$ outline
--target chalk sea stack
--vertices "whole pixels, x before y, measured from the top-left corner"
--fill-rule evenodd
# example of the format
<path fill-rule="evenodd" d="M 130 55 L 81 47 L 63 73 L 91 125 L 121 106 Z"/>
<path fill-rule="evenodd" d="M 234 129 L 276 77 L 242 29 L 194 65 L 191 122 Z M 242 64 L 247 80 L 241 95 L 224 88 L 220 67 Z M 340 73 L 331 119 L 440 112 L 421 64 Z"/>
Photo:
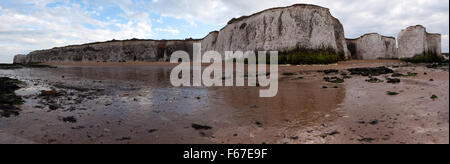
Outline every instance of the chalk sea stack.
<path fill-rule="evenodd" d="M 22 63 L 27 63 L 27 55 L 19 54 L 17 55 L 15 55 L 13 61 L 13 62 L 17 64 Z"/>
<path fill-rule="evenodd" d="M 372 34 L 367 34 L 355 39 L 347 39 L 347 44 L 348 48 L 351 53 L 352 59 L 366 60 L 383 59 L 390 59 L 397 58 L 396 53 L 397 49 L 396 44 L 396 38 L 392 37 L 383 36 L 377 33 L 370 33 Z"/>
<path fill-rule="evenodd" d="M 412 26 L 405 29 L 400 32 L 398 36 L 398 58 L 410 58 L 427 53 L 434 53 L 441 56 L 441 35 L 437 34 L 427 33 L 426 28 L 421 25 Z"/>

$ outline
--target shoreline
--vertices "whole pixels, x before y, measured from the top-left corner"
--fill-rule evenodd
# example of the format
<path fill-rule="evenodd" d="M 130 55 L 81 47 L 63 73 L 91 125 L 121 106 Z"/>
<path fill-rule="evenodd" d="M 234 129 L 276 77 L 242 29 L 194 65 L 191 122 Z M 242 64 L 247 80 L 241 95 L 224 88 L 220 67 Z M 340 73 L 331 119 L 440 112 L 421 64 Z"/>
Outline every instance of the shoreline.
<path fill-rule="evenodd" d="M 341 61 L 337 63 L 333 64 L 308 65 L 279 65 L 280 68 L 300 68 L 309 70 L 319 68 L 327 69 L 331 67 L 345 69 L 353 67 L 351 66 L 364 65 L 373 65 L 396 64 L 407 64 L 407 63 L 399 60 L 393 59 L 381 59 L 379 60 L 353 60 Z M 46 62 L 41 64 L 45 65 L 56 66 L 90 66 L 94 67 L 96 66 L 100 67 L 107 66 L 117 67 L 130 66 L 177 66 L 179 63 L 161 62 L 128 62 L 118 63 L 120 62 L 114 63 L 92 62 Z M 202 64 L 204 67 L 210 64 Z"/>

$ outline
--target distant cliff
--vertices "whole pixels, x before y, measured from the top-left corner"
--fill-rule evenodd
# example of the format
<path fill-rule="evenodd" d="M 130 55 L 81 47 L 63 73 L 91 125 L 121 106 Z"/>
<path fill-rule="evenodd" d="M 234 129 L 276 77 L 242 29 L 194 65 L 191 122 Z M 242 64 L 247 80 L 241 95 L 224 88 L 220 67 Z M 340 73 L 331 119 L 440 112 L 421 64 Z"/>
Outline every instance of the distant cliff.
<path fill-rule="evenodd" d="M 347 46 L 350 52 L 353 59 L 362 59 L 366 60 L 377 59 L 400 59 L 411 58 L 422 55 L 426 53 L 431 53 L 439 55 L 443 54 L 442 53 L 441 40 L 441 34 L 435 34 L 427 32 L 425 27 L 421 25 L 417 25 L 408 27 L 400 32 L 397 39 L 393 37 L 388 37 L 380 35 L 376 33 L 366 34 L 358 38 L 354 39 L 347 39 Z"/>
<path fill-rule="evenodd" d="M 19 54 L 14 56 L 13 63 L 20 64 L 20 63 L 24 64 L 22 63 L 27 63 L 27 55 Z"/>
<path fill-rule="evenodd" d="M 107 61 L 111 60 L 118 61 L 155 61 L 166 60 L 171 53 L 178 50 L 183 50 L 192 53 L 192 44 L 200 40 L 170 40 L 166 41 L 162 40 L 161 41 L 153 40 L 141 40 L 133 39 L 135 40 L 113 41 L 94 43 L 55 48 L 47 50 L 42 50 L 31 52 L 25 57 L 22 55 L 15 56 L 14 63 L 31 63 L 54 62 L 72 62 L 95 61 Z"/>

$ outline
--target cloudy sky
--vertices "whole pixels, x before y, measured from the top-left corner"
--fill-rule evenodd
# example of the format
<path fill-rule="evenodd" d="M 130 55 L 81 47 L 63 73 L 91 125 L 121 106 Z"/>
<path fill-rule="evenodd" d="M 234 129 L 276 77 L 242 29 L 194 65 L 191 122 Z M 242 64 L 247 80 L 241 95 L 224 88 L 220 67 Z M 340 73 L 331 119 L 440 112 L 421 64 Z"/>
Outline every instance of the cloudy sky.
<path fill-rule="evenodd" d="M 211 31 L 221 29 L 231 18 L 249 14 L 273 7 L 286 6 L 298 3 L 316 4 L 329 8 L 334 16 L 341 20 L 345 29 L 346 37 L 353 38 L 366 33 L 377 32 L 383 35 L 396 36 L 400 30 L 408 26 L 419 24 L 425 25 L 429 32 L 439 33 L 443 34 L 443 51 L 448 52 L 449 48 L 449 0 L 443 0 L 310 0 L 119 0 L 0 0 L 0 63 L 10 63 L 15 54 L 27 53 L 33 50 L 50 48 L 58 46 L 116 39 L 129 39 L 133 38 L 148 39 L 171 39 L 202 38 Z"/>

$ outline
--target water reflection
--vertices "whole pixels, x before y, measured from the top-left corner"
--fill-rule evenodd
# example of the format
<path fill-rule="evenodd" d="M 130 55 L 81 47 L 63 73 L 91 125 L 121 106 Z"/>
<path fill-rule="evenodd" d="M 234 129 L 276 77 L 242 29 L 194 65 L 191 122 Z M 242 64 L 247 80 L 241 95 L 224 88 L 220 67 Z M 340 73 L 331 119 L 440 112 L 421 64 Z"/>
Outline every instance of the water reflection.
<path fill-rule="evenodd" d="M 72 113 L 57 111 L 51 112 L 41 111 L 34 108 L 36 101 L 27 101 L 23 108 L 25 112 L 33 113 L 33 115 L 21 115 L 19 119 L 10 122 L 3 120 L 0 128 L 13 130 L 19 127 L 29 130 L 28 137 L 39 142 L 43 141 L 35 136 L 41 133 L 40 128 L 49 131 L 64 131 L 69 134 L 77 133 L 70 137 L 53 137 L 64 143 L 71 141 L 86 143 L 99 141 L 84 137 L 81 132 L 107 137 L 104 141 L 114 142 L 114 138 L 118 138 L 124 135 L 132 135 L 137 143 L 193 143 L 204 143 L 205 139 L 198 136 L 197 132 L 189 128 L 191 123 L 199 123 L 208 124 L 218 129 L 222 127 L 239 126 L 251 124 L 257 121 L 263 123 L 265 127 L 281 127 L 288 121 L 297 121 L 300 127 L 311 123 L 334 109 L 342 102 L 346 92 L 343 87 L 324 90 L 320 84 L 321 80 L 305 82 L 288 80 L 280 80 L 279 94 L 273 98 L 259 98 L 259 88 L 253 87 L 215 87 L 211 88 L 197 87 L 173 87 L 170 83 L 170 75 L 171 67 L 163 66 L 91 67 L 80 67 L 64 66 L 57 69 L 25 69 L 0 71 L 0 74 L 6 74 L 15 76 L 21 79 L 30 81 L 39 80 L 44 84 L 52 84 L 59 83 L 70 86 L 83 87 L 93 89 L 101 89 L 98 96 L 91 100 L 86 100 L 75 107 L 88 109 Z M 79 125 L 93 128 L 85 131 L 69 131 L 72 125 L 65 124 L 57 120 L 60 116 L 77 115 Z M 136 133 L 150 129 L 167 129 L 158 131 L 160 135 L 166 136 L 165 140 L 149 136 L 146 132 Z M 107 130 L 115 131 L 109 137 L 105 134 Z M 39 118 L 45 118 L 44 124 L 41 120 L 33 120 L 34 117 Z M 50 123 L 58 126 L 54 127 L 45 126 Z M 42 87 L 30 85 L 29 87 Z M 7 127 L 2 125 L 11 125 Z"/>

